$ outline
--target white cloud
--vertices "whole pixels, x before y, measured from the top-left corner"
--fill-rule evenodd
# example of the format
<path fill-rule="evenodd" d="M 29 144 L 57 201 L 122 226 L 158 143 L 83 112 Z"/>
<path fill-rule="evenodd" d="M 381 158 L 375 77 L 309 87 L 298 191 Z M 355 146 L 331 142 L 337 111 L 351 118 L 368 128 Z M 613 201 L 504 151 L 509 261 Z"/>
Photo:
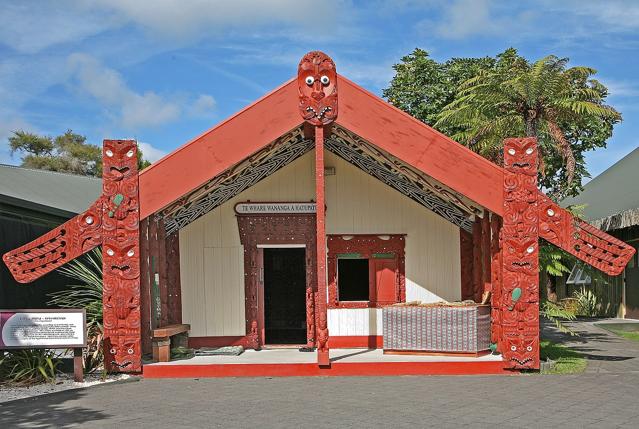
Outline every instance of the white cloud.
<path fill-rule="evenodd" d="M 308 22 L 309 14 L 315 12 L 321 7 L 322 21 L 329 21 L 337 11 L 337 5 L 345 2 L 325 0 L 321 5 L 314 0 L 273 0 L 269 1 L 259 0 L 192 0 L 188 1 L 178 0 L 98 0 L 103 9 L 116 13 L 120 18 L 134 23 L 148 30 L 155 35 L 167 38 L 192 39 L 218 35 L 225 30 L 241 28 L 249 32 L 260 26 L 271 26 L 284 23 L 294 26 L 300 26 Z"/>
<path fill-rule="evenodd" d="M 120 24 L 109 16 L 100 13 L 95 9 L 76 0 L 61 0 L 56 2 L 34 1 L 3 2 L 0 17 L 0 43 L 4 44 L 21 53 L 36 53 L 47 47 L 68 42 L 74 42 L 99 33 L 109 28 Z"/>
<path fill-rule="evenodd" d="M 72 78 L 80 90 L 90 95 L 100 102 L 105 108 L 117 111 L 117 121 L 126 128 L 134 128 L 146 126 L 157 126 L 178 119 L 181 108 L 175 103 L 164 99 L 159 95 L 151 91 L 140 93 L 135 92 L 127 86 L 122 77 L 116 70 L 106 67 L 95 58 L 86 54 L 76 53 L 69 56 L 68 61 L 69 68 Z"/>
<path fill-rule="evenodd" d="M 636 83 L 620 80 L 603 78 L 599 80 L 608 88 L 610 98 L 622 98 L 639 97 L 639 87 Z"/>
<path fill-rule="evenodd" d="M 167 154 L 167 152 L 160 149 L 156 148 L 149 143 L 143 142 L 138 142 L 138 145 L 143 155 L 143 158 L 151 162 L 155 162 Z"/>
<path fill-rule="evenodd" d="M 427 19 L 418 24 L 417 28 L 421 33 L 434 34 L 447 39 L 464 39 L 474 35 L 489 36 L 508 34 L 521 34 L 530 26 L 534 13 L 526 10 L 517 13 L 502 4 L 497 4 L 492 0 L 456 0 L 440 6 L 441 18 L 436 21 Z"/>
<path fill-rule="evenodd" d="M 216 104 L 215 98 L 210 95 L 206 94 L 201 94 L 193 103 L 190 108 L 190 113 L 195 116 L 210 116 L 215 108 Z"/>

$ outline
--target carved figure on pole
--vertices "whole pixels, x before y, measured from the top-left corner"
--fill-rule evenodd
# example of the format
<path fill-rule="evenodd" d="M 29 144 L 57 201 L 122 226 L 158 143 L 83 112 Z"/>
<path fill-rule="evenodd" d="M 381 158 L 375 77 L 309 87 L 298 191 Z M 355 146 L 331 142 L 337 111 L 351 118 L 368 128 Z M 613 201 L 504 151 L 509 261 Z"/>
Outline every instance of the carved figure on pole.
<path fill-rule="evenodd" d="M 306 122 L 315 127 L 315 168 L 316 192 L 317 278 L 317 297 L 316 301 L 318 326 L 316 330 L 318 359 L 319 366 L 330 366 L 328 341 L 329 337 L 327 322 L 326 254 L 325 205 L 324 172 L 324 127 L 336 119 L 338 110 L 337 75 L 333 60 L 322 52 L 314 51 L 306 54 L 301 60 L 298 67 L 299 110 L 302 117 Z"/>
<path fill-rule="evenodd" d="M 103 194 L 83 213 L 73 218 L 39 238 L 4 255 L 3 260 L 16 280 L 22 283 L 30 282 L 74 259 L 100 245 L 103 251 L 103 306 L 105 367 L 108 371 L 139 372 L 141 368 L 140 282 L 139 233 L 139 210 L 137 152 L 136 142 L 132 140 L 105 140 L 103 146 Z"/>
<path fill-rule="evenodd" d="M 535 138 L 522 138 L 520 139 L 505 139 L 504 144 L 504 201 L 503 224 L 501 234 L 503 248 L 502 253 L 502 289 L 499 294 L 500 319 L 502 336 L 501 350 L 507 368 L 520 369 L 530 369 L 539 368 L 539 284 L 538 268 L 537 147 Z"/>

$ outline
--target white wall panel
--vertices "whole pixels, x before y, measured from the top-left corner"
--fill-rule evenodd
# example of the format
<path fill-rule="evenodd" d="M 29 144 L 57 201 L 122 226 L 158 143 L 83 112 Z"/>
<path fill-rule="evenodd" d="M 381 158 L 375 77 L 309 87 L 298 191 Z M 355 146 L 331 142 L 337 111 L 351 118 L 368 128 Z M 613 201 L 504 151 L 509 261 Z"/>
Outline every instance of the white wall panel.
<path fill-rule="evenodd" d="M 180 248 L 183 314 L 185 323 L 192 323 L 192 336 L 245 335 L 243 253 L 233 206 L 239 201 L 308 201 L 314 198 L 314 156 L 311 152 L 180 230 Z M 406 296 L 408 301 L 417 300 L 425 302 L 460 299 L 459 231 L 457 227 L 331 153 L 325 153 L 325 164 L 336 168 L 336 175 L 326 176 L 327 234 L 406 234 Z M 331 335 L 381 335 L 381 311 L 373 309 L 342 309 L 329 311 L 328 323 Z"/>

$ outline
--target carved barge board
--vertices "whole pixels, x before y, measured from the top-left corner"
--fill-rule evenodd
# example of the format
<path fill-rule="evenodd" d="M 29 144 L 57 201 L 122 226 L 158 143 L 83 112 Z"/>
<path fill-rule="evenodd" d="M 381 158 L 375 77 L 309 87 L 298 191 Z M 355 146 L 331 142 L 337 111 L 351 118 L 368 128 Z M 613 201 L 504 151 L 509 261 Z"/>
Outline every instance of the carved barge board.
<path fill-rule="evenodd" d="M 619 275 L 636 252 L 633 247 L 576 218 L 570 213 L 556 204 L 542 193 L 539 197 L 539 235 L 543 238 L 592 266 L 610 275 Z"/>
<path fill-rule="evenodd" d="M 29 283 L 58 268 L 68 262 L 91 250 L 102 243 L 102 198 L 98 198 L 87 211 L 74 217 L 51 231 L 28 243 L 3 255 L 3 260 L 16 281 L 22 283 Z"/>

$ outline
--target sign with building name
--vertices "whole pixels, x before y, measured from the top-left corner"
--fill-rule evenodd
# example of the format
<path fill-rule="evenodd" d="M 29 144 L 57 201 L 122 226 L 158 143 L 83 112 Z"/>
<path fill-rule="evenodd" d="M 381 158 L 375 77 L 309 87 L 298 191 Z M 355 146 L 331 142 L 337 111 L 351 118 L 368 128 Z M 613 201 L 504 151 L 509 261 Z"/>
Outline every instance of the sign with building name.
<path fill-rule="evenodd" d="M 0 310 L 0 349 L 23 348 L 75 348 L 86 347 L 86 314 L 84 309 L 64 309 L 60 310 Z"/>
<path fill-rule="evenodd" d="M 236 204 L 235 209 L 236 213 L 241 214 L 312 214 L 316 213 L 316 203 L 312 202 L 295 202 L 273 203 L 265 203 L 240 203 Z"/>

